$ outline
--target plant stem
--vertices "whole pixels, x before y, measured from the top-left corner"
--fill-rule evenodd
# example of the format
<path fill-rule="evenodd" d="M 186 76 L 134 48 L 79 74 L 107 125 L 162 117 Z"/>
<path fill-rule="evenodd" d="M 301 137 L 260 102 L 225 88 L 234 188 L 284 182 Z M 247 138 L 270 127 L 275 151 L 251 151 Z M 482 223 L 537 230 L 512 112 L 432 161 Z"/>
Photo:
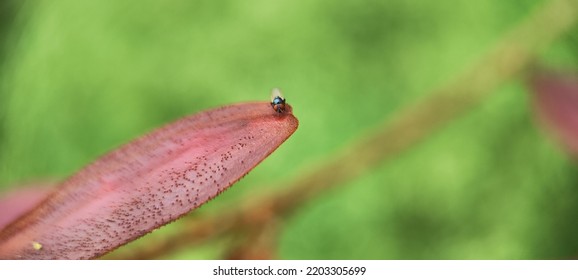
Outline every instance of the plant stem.
<path fill-rule="evenodd" d="M 495 91 L 499 86 L 530 67 L 539 51 L 567 32 L 577 22 L 578 2 L 571 0 L 557 0 L 547 2 L 500 40 L 496 46 L 475 65 L 452 82 L 428 95 L 423 99 L 401 110 L 374 130 L 328 159 L 323 163 L 301 177 L 285 185 L 282 191 L 247 200 L 252 202 L 239 208 L 202 218 L 184 218 L 185 229 L 170 237 L 170 241 L 166 241 L 155 244 L 147 244 L 147 247 L 113 254 L 109 257 L 126 259 L 155 258 L 177 249 L 202 243 L 208 239 L 234 232 L 239 233 L 255 227 L 265 228 L 263 224 L 274 222 L 289 215 L 300 206 L 338 186 L 342 186 L 414 146 L 454 120 L 464 115 Z"/>

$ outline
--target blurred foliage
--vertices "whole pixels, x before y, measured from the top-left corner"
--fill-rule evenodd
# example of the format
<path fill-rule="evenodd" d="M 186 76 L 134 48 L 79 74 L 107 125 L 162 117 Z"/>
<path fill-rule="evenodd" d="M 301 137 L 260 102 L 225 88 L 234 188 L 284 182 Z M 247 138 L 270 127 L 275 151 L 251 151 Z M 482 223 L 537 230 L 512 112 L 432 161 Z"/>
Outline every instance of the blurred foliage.
<path fill-rule="evenodd" d="M 234 199 L 274 189 L 279 181 L 291 180 L 398 110 L 456 76 L 489 50 L 500 37 L 542 3 L 537 0 L 507 1 L 492 0 L 484 1 L 288 1 L 183 1 L 105 1 L 39 0 L 25 2 L 9 12 L 13 19 L 3 21 L 0 79 L 0 187 L 38 178 L 65 178 L 103 153 L 159 125 L 206 108 L 250 100 L 267 100 L 271 87 L 281 87 L 300 121 L 300 129 L 277 151 L 223 196 L 200 209 L 200 213 L 233 206 Z M 536 128 L 522 77 L 504 86 L 483 105 L 391 163 L 380 166 L 358 180 L 303 207 L 286 224 L 279 243 L 279 257 L 290 259 L 500 259 L 568 258 L 578 256 L 578 226 L 573 219 L 578 210 L 578 167 Z M 555 66 L 578 67 L 578 29 L 544 52 L 541 59 Z M 184 250 L 176 258 L 214 258 L 222 243 L 196 250 Z"/>

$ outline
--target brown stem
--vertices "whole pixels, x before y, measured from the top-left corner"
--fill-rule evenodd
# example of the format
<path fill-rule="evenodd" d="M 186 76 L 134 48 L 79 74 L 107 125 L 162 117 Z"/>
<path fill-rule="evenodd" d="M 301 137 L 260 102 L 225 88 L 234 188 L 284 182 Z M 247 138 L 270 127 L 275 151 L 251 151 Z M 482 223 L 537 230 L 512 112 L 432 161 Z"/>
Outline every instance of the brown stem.
<path fill-rule="evenodd" d="M 183 222 L 189 224 L 186 229 L 171 237 L 171 242 L 156 244 L 148 248 L 121 252 L 109 256 L 113 258 L 133 259 L 138 258 L 156 258 L 177 249 L 202 243 L 208 239 L 234 232 L 238 233 L 264 223 L 273 222 L 289 214 L 301 205 L 330 190 L 362 175 L 370 169 L 396 157 L 399 153 L 409 149 L 455 119 L 465 114 L 502 84 L 529 67 L 538 51 L 568 31 L 576 23 L 578 4 L 571 0 L 549 1 L 499 41 L 497 45 L 474 66 L 452 82 L 428 95 L 422 100 L 401 110 L 392 118 L 327 160 L 321 165 L 297 179 L 286 184 L 281 192 L 265 195 L 242 207 L 198 219 L 186 218 Z"/>

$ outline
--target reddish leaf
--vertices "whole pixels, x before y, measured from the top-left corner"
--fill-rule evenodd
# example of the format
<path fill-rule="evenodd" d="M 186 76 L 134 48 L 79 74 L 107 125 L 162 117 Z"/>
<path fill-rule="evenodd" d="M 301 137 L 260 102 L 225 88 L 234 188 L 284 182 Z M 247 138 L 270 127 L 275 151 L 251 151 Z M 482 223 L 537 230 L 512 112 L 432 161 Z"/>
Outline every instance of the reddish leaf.
<path fill-rule="evenodd" d="M 4 194 L 0 198 L 0 230 L 27 212 L 31 210 L 49 195 L 49 188 L 56 185 L 53 183 L 36 183 L 23 186 L 20 186 L 14 191 Z"/>
<path fill-rule="evenodd" d="M 533 95 L 534 99 L 535 107 L 542 122 L 545 126 L 562 144 L 572 155 L 578 156 L 578 75 L 560 74 L 545 71 L 536 73 L 532 78 L 532 84 L 535 94 Z"/>
<path fill-rule="evenodd" d="M 98 257 L 167 223 L 171 222 L 219 194 L 237 181 L 277 148 L 297 129 L 298 122 L 288 104 L 282 113 L 274 111 L 269 103 L 261 102 L 228 106 L 195 114 L 158 129 L 127 144 L 95 161 L 62 183 L 54 193 L 38 207 L 23 218 L 11 224 L 0 233 L 0 258 L 51 259 L 82 259 Z"/>

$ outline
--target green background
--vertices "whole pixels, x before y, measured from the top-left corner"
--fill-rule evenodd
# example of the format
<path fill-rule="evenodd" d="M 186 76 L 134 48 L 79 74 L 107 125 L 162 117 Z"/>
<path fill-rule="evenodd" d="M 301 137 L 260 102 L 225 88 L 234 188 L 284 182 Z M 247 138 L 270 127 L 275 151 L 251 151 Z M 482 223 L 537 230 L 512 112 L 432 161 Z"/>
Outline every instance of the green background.
<path fill-rule="evenodd" d="M 272 190 L 299 176 L 360 137 L 400 109 L 455 78 L 479 60 L 508 31 L 543 3 L 535 0 L 509 1 L 411 1 L 401 0 L 379 1 L 264 1 L 198 1 L 170 0 L 108 1 L 41 0 L 35 1 L 3 1 L 0 25 L 0 189 L 40 178 L 65 178 L 100 155 L 156 127 L 200 110 L 248 100 L 268 100 L 270 88 L 280 87 L 301 123 L 299 129 L 286 143 L 233 188 L 201 209 L 203 213 L 235 207 L 237 199 Z M 470 113 L 436 133 L 410 151 L 298 209 L 284 224 L 278 249 L 280 259 L 561 259 L 578 257 L 578 169 L 571 159 L 536 126 L 525 81 L 520 77 L 509 81 Z M 578 32 L 576 28 L 542 53 L 540 59 L 553 66 L 578 67 Z M 215 241 L 200 248 L 185 249 L 169 258 L 218 258 L 224 244 Z"/>

